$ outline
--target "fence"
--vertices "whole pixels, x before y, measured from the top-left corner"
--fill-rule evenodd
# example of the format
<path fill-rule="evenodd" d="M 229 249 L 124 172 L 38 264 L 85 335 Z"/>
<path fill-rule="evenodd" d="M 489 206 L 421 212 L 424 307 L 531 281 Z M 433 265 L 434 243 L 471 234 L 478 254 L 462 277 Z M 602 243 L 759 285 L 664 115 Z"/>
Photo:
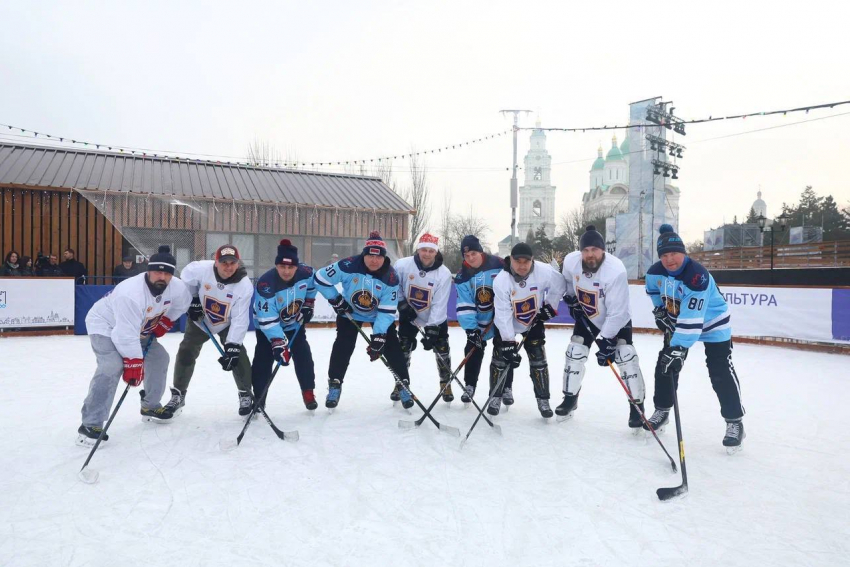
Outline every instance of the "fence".
<path fill-rule="evenodd" d="M 773 245 L 773 268 L 824 267 L 850 267 L 850 240 L 815 243 L 787 245 Z M 709 269 L 769 269 L 771 265 L 771 245 L 761 247 L 729 248 L 721 250 L 696 252 L 689 255 Z"/>

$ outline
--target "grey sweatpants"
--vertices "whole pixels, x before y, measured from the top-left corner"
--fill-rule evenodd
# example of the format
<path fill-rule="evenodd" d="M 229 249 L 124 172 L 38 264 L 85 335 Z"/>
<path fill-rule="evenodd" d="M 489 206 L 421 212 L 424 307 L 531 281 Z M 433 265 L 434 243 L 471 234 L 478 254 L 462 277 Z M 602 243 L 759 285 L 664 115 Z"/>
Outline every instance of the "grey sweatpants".
<path fill-rule="evenodd" d="M 95 334 L 90 336 L 91 345 L 97 360 L 97 368 L 89 386 L 89 390 L 82 407 L 82 424 L 89 427 L 102 427 L 108 418 L 116 391 L 123 374 L 123 357 L 116 349 L 110 337 Z M 140 404 L 143 409 L 155 409 L 161 407 L 160 401 L 165 389 L 169 359 L 168 351 L 154 339 L 144 359 L 144 385 L 145 397 Z M 147 342 L 147 338 L 140 342 L 143 350 Z"/>

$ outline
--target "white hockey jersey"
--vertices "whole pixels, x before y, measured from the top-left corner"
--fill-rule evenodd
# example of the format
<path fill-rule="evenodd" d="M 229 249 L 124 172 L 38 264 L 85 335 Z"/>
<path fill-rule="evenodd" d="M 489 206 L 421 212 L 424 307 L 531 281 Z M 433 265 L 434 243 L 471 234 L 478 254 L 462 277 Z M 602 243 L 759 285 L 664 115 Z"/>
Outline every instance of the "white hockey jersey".
<path fill-rule="evenodd" d="M 563 263 L 562 273 L 566 281 L 566 294 L 578 297 L 581 306 L 591 323 L 599 329 L 603 338 L 614 338 L 631 319 L 627 271 L 621 260 L 607 253 L 598 270 L 594 273 L 583 271 L 580 251 L 575 251 L 566 256 Z"/>
<path fill-rule="evenodd" d="M 416 324 L 423 327 L 440 325 L 447 320 L 447 309 L 452 280 L 452 275 L 448 268 L 442 263 L 442 256 L 438 254 L 434 264 L 428 268 L 424 268 L 419 264 L 417 256 L 406 257 L 398 260 L 394 266 L 400 281 L 399 286 L 402 296 L 417 313 Z"/>
<path fill-rule="evenodd" d="M 514 340 L 516 334 L 524 333 L 530 329 L 531 325 L 544 302 L 557 309 L 563 295 L 565 287 L 564 278 L 548 264 L 534 260 L 534 268 L 526 278 L 518 282 L 507 268 L 498 274 L 494 281 L 495 324 L 503 340 Z"/>
<path fill-rule="evenodd" d="M 110 337 L 114 345 L 123 358 L 142 358 L 141 340 L 150 335 L 163 315 L 176 322 L 187 310 L 192 298 L 185 284 L 178 277 L 173 277 L 161 295 L 155 296 L 151 293 L 145 280 L 146 273 L 142 273 L 121 282 L 110 292 L 95 303 L 85 319 L 88 335 L 96 334 Z"/>
<path fill-rule="evenodd" d="M 191 295 L 199 297 L 204 311 L 204 319 L 212 332 L 218 334 L 230 325 L 227 335 L 227 343 L 242 344 L 249 326 L 254 287 L 247 275 L 236 283 L 223 284 L 217 281 L 214 271 L 214 260 L 202 260 L 189 263 L 181 272 L 181 278 L 187 286 Z M 193 323 L 202 328 L 201 321 Z"/>

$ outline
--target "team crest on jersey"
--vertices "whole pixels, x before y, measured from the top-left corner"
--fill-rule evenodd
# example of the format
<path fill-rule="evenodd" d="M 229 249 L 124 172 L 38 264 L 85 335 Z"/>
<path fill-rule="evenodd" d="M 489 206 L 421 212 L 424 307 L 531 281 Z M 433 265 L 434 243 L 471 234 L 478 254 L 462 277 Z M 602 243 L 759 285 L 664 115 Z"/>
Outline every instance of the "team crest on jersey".
<path fill-rule="evenodd" d="M 223 290 L 225 286 L 225 285 L 221 283 L 217 283 L 217 286 L 219 290 Z"/>
<path fill-rule="evenodd" d="M 162 312 L 155 316 L 146 318 L 142 325 L 140 336 L 143 338 L 149 336 L 153 330 L 159 322 L 164 313 Z"/>
<path fill-rule="evenodd" d="M 693 276 L 691 283 L 692 286 L 700 286 L 705 284 L 707 278 L 706 278 L 704 274 L 698 273 Z"/>
<path fill-rule="evenodd" d="M 287 306 L 280 310 L 280 318 L 284 324 L 289 323 L 295 320 L 304 302 L 300 299 L 296 299 Z"/>
<path fill-rule="evenodd" d="M 146 310 L 146 312 L 150 313 L 153 309 L 153 307 L 152 306 L 148 306 Z"/>
<path fill-rule="evenodd" d="M 424 270 L 420 270 L 419 272 L 419 276 L 423 278 L 426 276 L 426 272 Z"/>
<path fill-rule="evenodd" d="M 667 312 L 671 317 L 676 318 L 678 317 L 680 310 L 680 301 L 675 299 L 674 297 L 666 296 L 664 298 L 665 308 Z"/>
<path fill-rule="evenodd" d="M 583 310 L 588 317 L 592 318 L 598 315 L 599 311 L 599 292 L 580 289 L 578 292 L 578 298 Z"/>
<path fill-rule="evenodd" d="M 536 315 L 538 309 L 537 306 L 537 296 L 534 295 L 527 298 L 513 301 L 513 308 L 515 319 L 527 327 L 529 325 Z"/>
<path fill-rule="evenodd" d="M 353 280 L 353 283 L 356 284 L 359 282 L 359 278 L 355 277 Z"/>
<path fill-rule="evenodd" d="M 377 302 L 372 294 L 368 290 L 362 289 L 353 293 L 350 298 L 350 303 L 355 310 L 364 313 L 369 313 L 375 309 L 377 305 Z"/>
<path fill-rule="evenodd" d="M 408 302 L 418 313 L 429 308 L 431 299 L 431 290 L 411 285 L 408 292 Z"/>
<path fill-rule="evenodd" d="M 205 296 L 204 309 L 210 320 L 215 325 L 225 322 L 230 304 L 219 300 L 210 296 Z"/>
<path fill-rule="evenodd" d="M 491 311 L 493 308 L 494 293 L 492 288 L 488 286 L 482 286 L 477 289 L 475 296 L 476 305 L 478 311 L 483 312 Z"/>
<path fill-rule="evenodd" d="M 207 283 L 204 284 L 204 288 L 207 292 L 208 291 L 211 289 L 211 285 Z"/>
<path fill-rule="evenodd" d="M 409 277 L 410 280 L 414 280 L 415 278 L 416 277 L 412 274 L 410 274 Z"/>

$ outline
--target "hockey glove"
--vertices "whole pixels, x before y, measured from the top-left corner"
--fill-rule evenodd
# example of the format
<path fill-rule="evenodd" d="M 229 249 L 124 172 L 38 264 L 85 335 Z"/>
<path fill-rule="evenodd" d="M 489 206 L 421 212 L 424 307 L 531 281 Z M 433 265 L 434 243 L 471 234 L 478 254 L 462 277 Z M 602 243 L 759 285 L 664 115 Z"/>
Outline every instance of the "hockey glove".
<path fill-rule="evenodd" d="M 236 366 L 241 353 L 241 345 L 233 343 L 226 343 L 224 346 L 224 355 L 217 360 L 221 365 L 224 371 L 232 371 Z"/>
<path fill-rule="evenodd" d="M 288 347 L 289 341 L 285 338 L 276 338 L 271 340 L 272 353 L 274 358 L 280 361 L 281 365 L 288 366 L 291 357 L 291 353 Z"/>
<path fill-rule="evenodd" d="M 596 353 L 598 364 L 601 366 L 607 366 L 609 362 L 613 363 L 617 345 L 617 337 L 609 338 L 599 337 L 596 341 L 598 348 L 598 352 Z"/>
<path fill-rule="evenodd" d="M 514 341 L 502 341 L 498 348 L 499 356 L 510 365 L 514 369 L 519 367 L 522 359 L 521 355 L 517 351 L 518 344 Z"/>
<path fill-rule="evenodd" d="M 484 350 L 484 344 L 481 333 L 479 329 L 466 330 L 467 341 L 471 346 L 480 350 Z"/>
<path fill-rule="evenodd" d="M 659 365 L 663 374 L 670 376 L 676 375 L 681 371 L 689 349 L 678 346 L 665 346 L 661 352 L 659 358 Z"/>
<path fill-rule="evenodd" d="M 426 351 L 430 351 L 439 339 L 440 337 L 440 328 L 437 326 L 426 326 L 423 331 L 424 335 L 421 340 L 423 347 Z"/>
<path fill-rule="evenodd" d="M 675 325 L 671 319 L 669 313 L 662 305 L 653 309 L 653 314 L 655 318 L 655 323 L 658 329 L 664 333 L 672 335 L 675 331 Z"/>
<path fill-rule="evenodd" d="M 342 295 L 340 295 L 333 299 L 334 300 L 329 300 L 329 303 L 334 310 L 338 315 L 343 316 L 347 313 L 353 313 L 352 309 L 348 302 L 344 299 Z"/>
<path fill-rule="evenodd" d="M 123 374 L 123 380 L 133 387 L 139 386 L 142 382 L 144 378 L 144 362 L 142 358 L 123 358 L 123 363 L 124 367 Z"/>
<path fill-rule="evenodd" d="M 299 314 L 296 321 L 302 325 L 307 325 L 312 318 L 314 313 L 314 309 L 315 299 L 306 299 L 303 304 L 299 311 Z"/>
<path fill-rule="evenodd" d="M 399 323 L 412 323 L 416 319 L 417 315 L 416 311 L 410 306 L 406 300 L 403 300 L 398 303 Z"/>
<path fill-rule="evenodd" d="M 193 321 L 197 321 L 202 319 L 204 315 L 203 309 L 200 298 L 197 296 L 193 297 L 188 310 L 188 317 Z"/>
<path fill-rule="evenodd" d="M 380 358 L 386 345 L 386 334 L 373 334 L 369 345 L 366 349 L 372 363 Z"/>
<path fill-rule="evenodd" d="M 564 300 L 568 307 L 571 316 L 576 322 L 584 317 L 584 312 L 582 307 L 578 300 L 577 296 L 573 295 L 564 295 Z"/>
<path fill-rule="evenodd" d="M 549 320 L 557 316 L 557 312 L 549 303 L 544 303 L 537 316 L 537 322 L 544 322 Z"/>
<path fill-rule="evenodd" d="M 157 338 L 161 338 L 165 334 L 171 330 L 174 324 L 168 317 L 162 316 L 156 325 L 153 329 L 152 332 Z"/>

